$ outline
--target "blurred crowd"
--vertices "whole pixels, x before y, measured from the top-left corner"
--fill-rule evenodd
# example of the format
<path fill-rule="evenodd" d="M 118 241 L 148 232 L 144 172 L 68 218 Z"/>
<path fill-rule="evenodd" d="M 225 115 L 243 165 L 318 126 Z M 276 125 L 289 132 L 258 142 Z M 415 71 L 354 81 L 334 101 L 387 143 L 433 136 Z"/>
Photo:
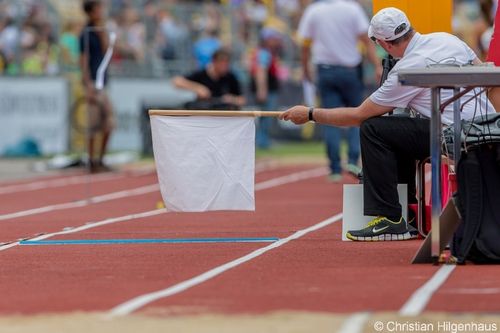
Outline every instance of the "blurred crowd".
<path fill-rule="evenodd" d="M 232 58 L 237 72 L 242 76 L 248 68 L 249 56 L 254 48 L 258 47 L 260 33 L 263 28 L 272 28 L 281 33 L 283 37 L 282 59 L 291 63 L 298 62 L 300 55 L 293 38 L 303 10 L 313 0 L 230 0 L 208 1 L 150 0 L 104 0 L 108 9 L 108 28 L 116 32 L 118 37 L 112 64 L 115 74 L 154 76 L 165 76 L 178 74 L 197 67 L 201 68 L 206 65 L 214 51 L 222 46 L 229 47 L 233 54 Z M 0 73 L 14 75 L 53 75 L 63 72 L 78 70 L 78 36 L 85 23 L 80 8 L 80 0 L 0 0 Z M 492 18 L 497 0 L 455 0 L 453 28 L 455 33 L 467 41 L 478 54 L 484 54 L 492 24 Z M 56 3 L 76 5 L 73 14 L 61 13 Z M 371 0 L 359 0 L 370 15 Z"/>

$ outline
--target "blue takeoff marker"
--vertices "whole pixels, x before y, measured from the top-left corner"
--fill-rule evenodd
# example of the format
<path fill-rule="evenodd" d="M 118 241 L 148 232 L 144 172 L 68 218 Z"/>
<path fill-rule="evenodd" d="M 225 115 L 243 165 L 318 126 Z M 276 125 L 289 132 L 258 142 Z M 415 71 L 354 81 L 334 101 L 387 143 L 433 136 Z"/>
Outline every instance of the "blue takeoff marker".
<path fill-rule="evenodd" d="M 270 243 L 278 241 L 280 238 L 273 237 L 269 238 L 197 238 L 175 239 L 110 239 L 88 240 L 48 240 L 32 241 L 28 240 L 20 241 L 19 245 L 29 245 L 33 246 L 38 245 L 94 245 L 117 244 L 185 244 L 208 243 Z"/>

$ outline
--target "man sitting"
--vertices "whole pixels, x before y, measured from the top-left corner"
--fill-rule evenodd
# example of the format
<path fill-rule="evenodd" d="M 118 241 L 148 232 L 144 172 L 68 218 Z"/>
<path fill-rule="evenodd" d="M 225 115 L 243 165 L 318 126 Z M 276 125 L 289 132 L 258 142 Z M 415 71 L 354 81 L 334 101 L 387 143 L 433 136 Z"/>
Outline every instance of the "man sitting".
<path fill-rule="evenodd" d="M 365 229 L 348 231 L 347 238 L 357 241 L 404 240 L 411 238 L 407 221 L 402 216 L 402 209 L 398 199 L 397 183 L 408 184 L 408 203 L 416 203 L 415 176 L 415 161 L 428 157 L 430 152 L 431 89 L 399 85 L 397 72 L 402 69 L 427 67 L 432 64 L 453 62 L 454 65 L 478 64 L 481 62 L 470 48 L 458 38 L 448 33 L 419 34 L 413 30 L 405 13 L 396 8 L 390 7 L 381 10 L 372 18 L 368 33 L 369 37 L 395 58 L 400 59 L 390 72 L 386 81 L 368 98 L 360 106 L 353 108 L 315 109 L 302 106 L 295 106 L 285 112 L 280 118 L 299 124 L 312 120 L 319 123 L 340 126 L 353 126 L 362 125 L 360 130 L 364 188 L 364 215 L 369 216 L 376 216 Z M 461 115 L 462 119 L 472 119 L 476 112 L 489 113 L 496 111 L 484 95 L 464 105 Z M 419 118 L 382 116 L 395 108 L 406 108 L 408 107 L 423 116 Z M 442 114 L 442 124 L 450 125 L 453 121 L 453 106 L 449 105 Z M 442 100 L 448 100 L 453 93 L 446 89 L 442 94 Z M 470 92 L 460 99 L 463 102 L 473 97 L 474 92 Z"/>

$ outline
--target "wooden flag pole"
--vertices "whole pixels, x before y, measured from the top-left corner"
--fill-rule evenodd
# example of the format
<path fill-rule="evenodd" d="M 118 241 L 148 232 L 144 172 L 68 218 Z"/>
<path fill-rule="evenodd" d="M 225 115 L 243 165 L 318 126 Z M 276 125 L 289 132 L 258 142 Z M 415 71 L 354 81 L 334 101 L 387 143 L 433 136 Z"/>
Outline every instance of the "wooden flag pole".
<path fill-rule="evenodd" d="M 149 110 L 149 116 L 205 116 L 228 117 L 278 117 L 284 112 L 274 111 L 235 111 L 213 110 L 162 110 L 153 109 Z"/>

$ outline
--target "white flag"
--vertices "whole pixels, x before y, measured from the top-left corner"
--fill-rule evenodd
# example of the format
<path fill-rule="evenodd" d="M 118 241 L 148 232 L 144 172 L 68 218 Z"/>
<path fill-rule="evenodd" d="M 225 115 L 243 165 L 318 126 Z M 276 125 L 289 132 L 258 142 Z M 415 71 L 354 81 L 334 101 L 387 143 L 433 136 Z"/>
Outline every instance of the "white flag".
<path fill-rule="evenodd" d="M 255 210 L 254 189 L 255 141 L 255 123 L 253 117 L 202 117 L 194 116 L 188 117 L 150 116 L 151 124 L 154 155 L 162 196 L 167 210 L 171 211 L 194 212 L 217 210 Z"/>

